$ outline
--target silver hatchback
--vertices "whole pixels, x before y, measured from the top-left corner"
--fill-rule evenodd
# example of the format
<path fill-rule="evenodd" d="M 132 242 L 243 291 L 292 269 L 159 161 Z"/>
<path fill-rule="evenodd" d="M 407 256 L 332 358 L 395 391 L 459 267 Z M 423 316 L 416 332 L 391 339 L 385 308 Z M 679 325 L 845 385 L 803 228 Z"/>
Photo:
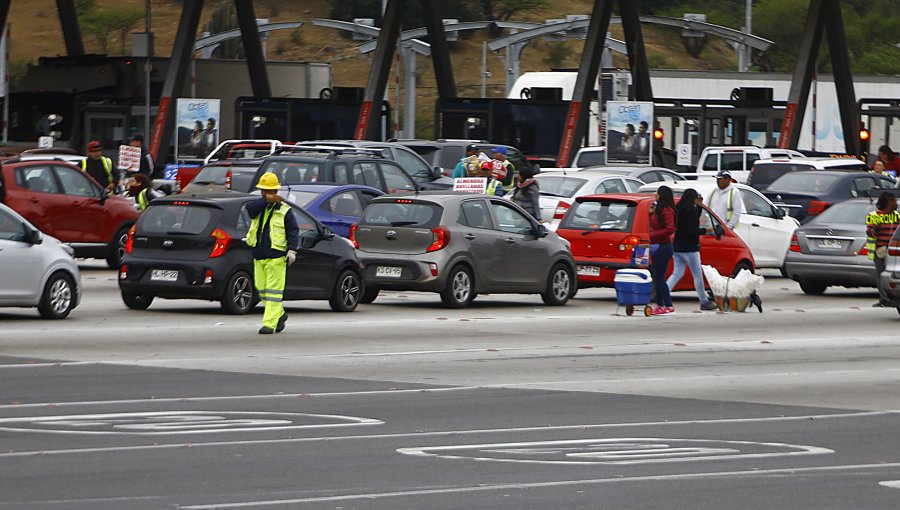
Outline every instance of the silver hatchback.
<path fill-rule="evenodd" d="M 41 316 L 50 319 L 63 319 L 79 304 L 81 291 L 80 273 L 73 257 L 74 252 L 72 248 L 59 242 L 54 238 L 43 234 L 26 220 L 7 206 L 0 204 L 0 307 L 37 307 Z"/>
<path fill-rule="evenodd" d="M 480 293 L 509 293 L 540 294 L 547 305 L 564 305 L 576 290 L 574 264 L 567 242 L 538 223 L 519 207 L 509 201 L 489 196 L 445 192 L 396 194 L 375 199 L 351 231 L 351 238 L 357 246 L 359 257 L 365 266 L 367 287 L 362 302 L 373 302 L 381 289 L 438 292 L 445 307 L 464 308 Z"/>

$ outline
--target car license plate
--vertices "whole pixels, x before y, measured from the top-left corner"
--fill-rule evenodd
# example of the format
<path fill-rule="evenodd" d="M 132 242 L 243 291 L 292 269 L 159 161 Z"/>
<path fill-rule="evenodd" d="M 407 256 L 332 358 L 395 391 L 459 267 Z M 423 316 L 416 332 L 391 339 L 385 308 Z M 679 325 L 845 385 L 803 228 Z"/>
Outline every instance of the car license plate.
<path fill-rule="evenodd" d="M 600 268 L 595 266 L 587 266 L 579 265 L 577 268 L 577 274 L 581 276 L 595 276 L 600 277 Z"/>
<path fill-rule="evenodd" d="M 172 282 L 177 281 L 178 277 L 178 270 L 160 270 L 154 269 L 151 273 L 151 281 L 157 281 Z"/>
<path fill-rule="evenodd" d="M 402 274 L 402 267 L 380 266 L 376 266 L 376 277 L 396 278 L 400 278 Z"/>
<path fill-rule="evenodd" d="M 842 249 L 842 243 L 840 240 L 828 239 L 819 240 L 817 245 L 819 249 Z"/>

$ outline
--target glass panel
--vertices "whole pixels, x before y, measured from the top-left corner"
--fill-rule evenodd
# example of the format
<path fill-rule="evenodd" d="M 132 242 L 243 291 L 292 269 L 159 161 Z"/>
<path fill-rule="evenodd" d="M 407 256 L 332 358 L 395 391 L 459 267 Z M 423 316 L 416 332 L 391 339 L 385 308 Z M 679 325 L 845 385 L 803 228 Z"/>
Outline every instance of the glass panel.
<path fill-rule="evenodd" d="M 64 194 L 69 195 L 92 197 L 99 197 L 99 192 L 85 175 L 80 172 L 70 168 L 60 167 L 56 167 L 56 172 L 62 186 Z"/>
<path fill-rule="evenodd" d="M 381 166 L 385 181 L 388 190 L 416 190 L 415 185 L 412 180 L 400 167 L 390 164 L 382 163 Z"/>
<path fill-rule="evenodd" d="M 147 234 L 184 234 L 197 235 L 210 228 L 214 218 L 214 210 L 207 207 L 201 207 L 177 205 L 151 205 L 142 214 L 140 221 L 140 232 Z"/>
<path fill-rule="evenodd" d="M 346 191 L 335 195 L 328 200 L 326 204 L 326 209 L 338 215 L 357 217 L 362 214 L 363 208 L 355 191 Z"/>
<path fill-rule="evenodd" d="M 631 232 L 637 205 L 631 202 L 621 202 L 585 201 L 585 202 L 573 204 L 573 208 L 560 225 L 560 229 L 591 230 L 621 232 Z"/>
<path fill-rule="evenodd" d="M 492 229 L 493 227 L 490 213 L 484 201 L 480 200 L 465 201 L 461 206 L 461 210 L 459 223 L 475 228 Z"/>
<path fill-rule="evenodd" d="M 24 241 L 25 237 L 25 231 L 24 224 L 17 218 L 2 210 L 0 210 L 0 239 L 14 241 Z"/>
<path fill-rule="evenodd" d="M 522 214 L 518 211 L 502 203 L 495 202 L 491 202 L 491 207 L 498 221 L 497 230 L 509 233 L 526 234 L 532 233 L 534 227 L 529 218 Z"/>
<path fill-rule="evenodd" d="M 58 186 L 49 166 L 31 166 L 17 170 L 17 183 L 22 187 L 31 191 L 41 193 L 59 193 Z"/>
<path fill-rule="evenodd" d="M 437 225 L 442 215 L 443 209 L 439 206 L 432 204 L 416 203 L 377 202 L 370 205 L 365 211 L 359 222 L 360 225 L 375 226 L 391 226 L 396 227 L 405 226 L 419 228 L 431 228 Z"/>

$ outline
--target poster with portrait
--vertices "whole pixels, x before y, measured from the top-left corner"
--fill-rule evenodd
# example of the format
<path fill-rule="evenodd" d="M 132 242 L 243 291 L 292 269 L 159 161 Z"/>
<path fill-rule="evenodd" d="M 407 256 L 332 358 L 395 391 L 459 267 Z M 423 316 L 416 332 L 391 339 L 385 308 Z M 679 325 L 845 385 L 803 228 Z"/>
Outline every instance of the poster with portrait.
<path fill-rule="evenodd" d="M 175 160 L 201 160 L 217 146 L 219 141 L 220 99 L 178 98 L 177 103 L 177 113 L 175 141 Z"/>
<path fill-rule="evenodd" d="M 652 135 L 654 123 L 653 102 L 613 101 L 607 101 L 607 126 L 606 130 L 607 156 L 607 164 L 652 165 Z"/>

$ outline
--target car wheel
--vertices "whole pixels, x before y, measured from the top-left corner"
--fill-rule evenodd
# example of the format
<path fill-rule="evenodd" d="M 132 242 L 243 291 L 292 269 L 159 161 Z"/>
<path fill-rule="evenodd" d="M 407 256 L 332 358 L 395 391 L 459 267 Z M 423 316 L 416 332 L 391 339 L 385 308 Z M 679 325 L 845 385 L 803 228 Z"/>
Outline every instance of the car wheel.
<path fill-rule="evenodd" d="M 800 281 L 799 284 L 800 287 L 803 292 L 808 295 L 823 295 L 827 288 L 827 285 L 823 283 L 814 281 Z"/>
<path fill-rule="evenodd" d="M 110 252 L 106 260 L 107 263 L 110 268 L 118 269 L 125 252 L 125 248 L 130 227 L 126 226 L 119 229 L 114 236 L 110 244 Z"/>
<path fill-rule="evenodd" d="M 545 304 L 552 306 L 560 306 L 566 304 L 572 294 L 572 289 L 574 282 L 574 277 L 570 268 L 560 262 L 553 266 L 548 276 L 546 290 L 541 296 Z"/>
<path fill-rule="evenodd" d="M 221 305 L 224 311 L 230 314 L 237 315 L 241 315 L 249 313 L 254 306 L 254 285 L 252 279 L 248 273 L 244 271 L 238 271 L 230 277 L 226 286 L 225 291 L 221 299 Z"/>
<path fill-rule="evenodd" d="M 446 287 L 440 294 L 442 302 L 447 308 L 465 308 L 470 303 L 474 296 L 473 286 L 473 279 L 470 270 L 463 266 L 456 266 L 450 272 Z"/>
<path fill-rule="evenodd" d="M 155 297 L 151 294 L 134 293 L 122 291 L 121 296 L 123 301 L 128 308 L 136 310 L 146 310 L 152 303 Z"/>
<path fill-rule="evenodd" d="M 359 303 L 363 290 L 358 273 L 348 269 L 342 272 L 336 282 L 329 303 L 333 311 L 340 312 L 351 312 L 355 310 Z"/>
<path fill-rule="evenodd" d="M 66 318 L 74 307 L 76 290 L 72 277 L 65 273 L 57 272 L 52 275 L 46 284 L 38 307 L 39 312 L 41 316 L 47 319 L 62 319 Z"/>
<path fill-rule="evenodd" d="M 370 304 L 374 302 L 379 295 L 380 289 L 376 287 L 365 287 L 364 291 L 359 301 L 362 304 Z"/>
<path fill-rule="evenodd" d="M 736 265 L 732 274 L 732 278 L 736 277 L 739 272 L 744 269 L 748 270 L 752 273 L 754 272 L 754 268 L 749 262 L 745 261 L 741 261 Z"/>

